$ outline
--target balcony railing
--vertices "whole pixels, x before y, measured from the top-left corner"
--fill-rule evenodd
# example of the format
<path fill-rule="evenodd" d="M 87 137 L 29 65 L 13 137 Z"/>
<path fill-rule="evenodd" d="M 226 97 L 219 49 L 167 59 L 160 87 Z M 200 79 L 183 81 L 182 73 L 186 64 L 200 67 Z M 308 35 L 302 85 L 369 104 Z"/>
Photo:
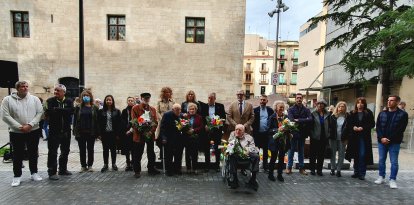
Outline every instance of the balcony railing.
<path fill-rule="evenodd" d="M 259 85 L 268 85 L 269 83 L 270 82 L 266 79 L 267 80 L 261 80 L 259 83 Z"/>
<path fill-rule="evenodd" d="M 243 82 L 245 84 L 253 84 L 253 80 L 251 79 L 244 79 Z"/>
<path fill-rule="evenodd" d="M 269 71 L 269 69 L 267 68 L 260 68 L 260 73 L 268 73 Z"/>
<path fill-rule="evenodd" d="M 298 70 L 298 65 L 293 65 L 292 70 L 292 72 L 297 72 Z"/>
<path fill-rule="evenodd" d="M 251 67 L 244 67 L 244 72 L 247 73 L 252 73 L 253 71 Z"/>

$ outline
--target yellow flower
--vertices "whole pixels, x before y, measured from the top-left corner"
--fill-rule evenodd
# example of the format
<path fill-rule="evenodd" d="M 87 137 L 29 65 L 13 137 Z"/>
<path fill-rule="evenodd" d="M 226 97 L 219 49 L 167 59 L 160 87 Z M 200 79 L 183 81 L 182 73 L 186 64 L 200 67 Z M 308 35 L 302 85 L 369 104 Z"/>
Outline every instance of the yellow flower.
<path fill-rule="evenodd" d="M 288 118 L 284 119 L 283 124 L 286 124 L 290 121 L 287 119 Z"/>

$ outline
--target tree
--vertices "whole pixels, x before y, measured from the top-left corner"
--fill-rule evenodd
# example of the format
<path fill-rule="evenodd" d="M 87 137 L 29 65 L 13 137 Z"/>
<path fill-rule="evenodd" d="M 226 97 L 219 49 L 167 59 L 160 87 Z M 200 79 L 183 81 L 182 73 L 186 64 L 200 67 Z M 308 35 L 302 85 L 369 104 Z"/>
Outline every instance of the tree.
<path fill-rule="evenodd" d="M 397 0 L 325 0 L 324 5 L 330 9 L 327 14 L 309 19 L 311 26 L 320 22 L 331 21 L 338 26 L 347 28 L 347 31 L 334 38 L 316 50 L 316 54 L 333 48 L 350 47 L 345 52 L 343 57 L 340 63 L 350 75 L 350 80 L 358 81 L 365 80 L 364 73 L 375 70 L 379 70 L 379 81 L 383 83 L 383 95 L 388 95 L 390 88 L 390 80 L 407 76 L 411 78 L 414 76 L 414 44 L 413 40 L 414 36 L 414 12 L 411 5 L 405 5 Z M 413 2 L 407 0 L 403 2 Z"/>

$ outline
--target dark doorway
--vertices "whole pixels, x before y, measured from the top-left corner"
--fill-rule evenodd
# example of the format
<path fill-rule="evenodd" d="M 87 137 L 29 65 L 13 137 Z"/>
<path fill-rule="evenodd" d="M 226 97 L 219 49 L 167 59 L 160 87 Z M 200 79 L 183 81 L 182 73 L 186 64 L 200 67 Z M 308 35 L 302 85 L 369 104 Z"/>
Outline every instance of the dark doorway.
<path fill-rule="evenodd" d="M 64 77 L 59 79 L 59 83 L 65 85 L 67 90 L 66 93 L 66 97 L 74 99 L 74 98 L 79 96 L 79 79 L 71 77 Z"/>

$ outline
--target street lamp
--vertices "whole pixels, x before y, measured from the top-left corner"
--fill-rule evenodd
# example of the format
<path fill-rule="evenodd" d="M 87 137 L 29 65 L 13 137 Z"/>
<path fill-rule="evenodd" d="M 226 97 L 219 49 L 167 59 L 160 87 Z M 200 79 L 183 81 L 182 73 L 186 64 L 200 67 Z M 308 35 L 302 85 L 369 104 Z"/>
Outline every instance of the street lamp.
<path fill-rule="evenodd" d="M 286 11 L 290 8 L 283 3 L 282 4 L 282 0 L 277 0 L 276 8 L 267 14 L 272 18 L 277 12 L 277 16 L 276 35 L 275 48 L 274 59 L 274 63 L 275 61 L 274 68 L 274 73 L 277 73 L 277 64 L 278 46 L 279 29 L 279 25 L 280 13 Z M 273 85 L 273 94 L 276 94 L 276 85 Z"/>

